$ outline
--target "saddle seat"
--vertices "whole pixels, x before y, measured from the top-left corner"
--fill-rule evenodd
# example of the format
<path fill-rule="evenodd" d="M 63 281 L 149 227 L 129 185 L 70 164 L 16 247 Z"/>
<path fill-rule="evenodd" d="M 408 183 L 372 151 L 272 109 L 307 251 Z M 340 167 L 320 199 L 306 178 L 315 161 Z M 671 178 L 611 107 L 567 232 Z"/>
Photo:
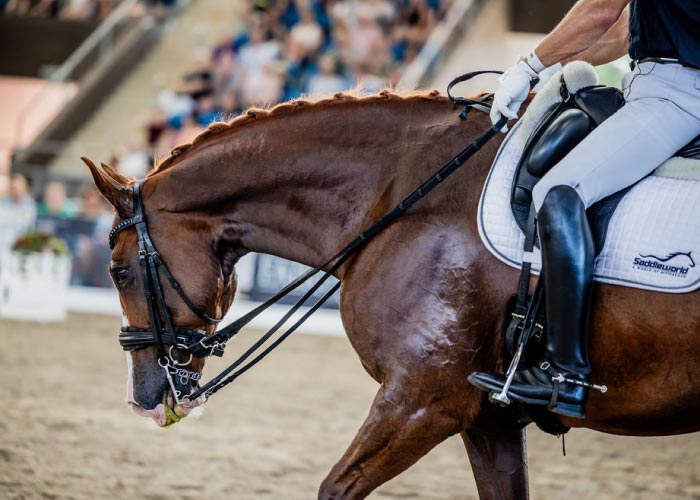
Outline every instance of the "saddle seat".
<path fill-rule="evenodd" d="M 674 293 L 688 292 L 700 288 L 700 266 L 695 266 L 695 259 L 700 253 L 700 219 L 692 216 L 700 211 L 700 135 L 658 170 L 658 175 L 649 176 L 633 186 L 596 203 L 588 211 L 597 251 L 595 279 L 602 282 Z M 482 192 L 478 217 L 480 235 L 486 246 L 499 259 L 516 268 L 521 268 L 524 236 L 532 203 L 532 189 L 538 181 L 596 127 L 624 105 L 623 95 L 618 89 L 595 85 L 595 77 L 589 77 L 589 83 L 568 92 L 561 79 L 552 79 L 533 100 L 524 116 L 512 129 L 499 150 Z M 535 249 L 533 269 L 536 274 L 541 268 L 539 250 Z M 573 80 L 582 81 L 579 75 Z"/>

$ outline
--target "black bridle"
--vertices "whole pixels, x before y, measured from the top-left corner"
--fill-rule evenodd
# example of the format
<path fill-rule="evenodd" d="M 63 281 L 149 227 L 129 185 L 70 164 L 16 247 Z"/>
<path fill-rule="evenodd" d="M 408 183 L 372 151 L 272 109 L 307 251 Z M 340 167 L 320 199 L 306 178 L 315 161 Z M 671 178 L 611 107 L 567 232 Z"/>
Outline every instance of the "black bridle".
<path fill-rule="evenodd" d="M 188 407 L 202 395 L 208 398 L 255 365 L 281 343 L 339 289 L 341 283 L 337 283 L 292 325 L 265 349 L 257 353 L 262 347 L 352 255 L 462 165 L 502 129 L 508 119 L 502 118 L 427 180 L 393 209 L 358 236 L 328 261 L 297 278 L 272 297 L 229 325 L 207 336 L 205 331 L 191 328 L 175 328 L 165 300 L 159 274 L 161 273 L 192 312 L 207 325 L 216 325 L 222 320 L 210 317 L 193 303 L 165 265 L 149 234 L 142 194 L 143 180 L 137 181 L 133 188 L 134 216 L 117 223 L 109 234 L 110 248 L 114 248 L 117 235 L 128 228 L 134 227 L 138 238 L 139 260 L 150 324 L 150 328 L 122 327 L 118 340 L 126 352 L 155 346 L 159 365 L 164 369 L 175 403 Z M 277 323 L 236 360 L 213 379 L 188 394 L 183 395 L 182 389 L 187 389 L 190 381 L 198 381 L 202 374 L 187 369 L 194 358 L 203 358 L 211 355 L 222 356 L 227 342 L 253 319 L 266 309 L 322 271 L 322 275 Z M 454 103 L 466 106 L 460 117 L 465 120 L 469 109 L 489 112 L 488 95 L 479 100 L 454 97 L 449 93 L 454 85 L 485 73 L 501 73 L 494 71 L 479 71 L 461 76 L 448 85 L 448 96 Z"/>

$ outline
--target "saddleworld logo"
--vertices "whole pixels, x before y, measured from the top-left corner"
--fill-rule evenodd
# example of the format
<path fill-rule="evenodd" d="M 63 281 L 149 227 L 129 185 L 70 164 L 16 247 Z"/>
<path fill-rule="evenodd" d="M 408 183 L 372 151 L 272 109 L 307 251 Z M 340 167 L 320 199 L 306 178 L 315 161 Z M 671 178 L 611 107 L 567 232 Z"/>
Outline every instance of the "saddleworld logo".
<path fill-rule="evenodd" d="M 690 269 L 695 267 L 696 263 L 692 257 L 692 252 L 674 252 L 662 257 L 651 254 L 646 255 L 642 254 L 634 258 L 633 264 L 633 268 L 636 269 L 668 275 L 683 278 L 687 277 Z"/>

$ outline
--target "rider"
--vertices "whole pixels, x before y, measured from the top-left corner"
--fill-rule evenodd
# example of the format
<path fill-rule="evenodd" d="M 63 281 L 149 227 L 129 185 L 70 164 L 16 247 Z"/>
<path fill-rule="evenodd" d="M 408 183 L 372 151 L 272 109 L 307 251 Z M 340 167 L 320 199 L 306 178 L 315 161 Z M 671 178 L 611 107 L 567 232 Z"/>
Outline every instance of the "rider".
<path fill-rule="evenodd" d="M 573 60 L 584 60 L 596 65 L 613 61 L 628 52 L 634 62 L 632 71 L 622 80 L 627 104 L 597 128 L 548 173 L 534 188 L 533 197 L 542 252 L 547 332 L 546 360 L 530 368 L 518 370 L 508 392 L 510 399 L 531 404 L 548 405 L 552 412 L 584 418 L 588 387 L 570 381 L 589 383 L 591 369 L 587 356 L 586 340 L 595 252 L 585 210 L 596 202 L 642 179 L 700 133 L 700 0 L 580 0 L 560 23 L 528 57 L 523 57 L 502 76 L 494 99 L 491 117 L 494 125 L 503 115 L 513 120 L 529 92 L 531 80 L 547 68 Z M 505 375 L 493 373 L 473 373 L 468 380 L 483 390 L 500 391 L 505 383 Z"/>

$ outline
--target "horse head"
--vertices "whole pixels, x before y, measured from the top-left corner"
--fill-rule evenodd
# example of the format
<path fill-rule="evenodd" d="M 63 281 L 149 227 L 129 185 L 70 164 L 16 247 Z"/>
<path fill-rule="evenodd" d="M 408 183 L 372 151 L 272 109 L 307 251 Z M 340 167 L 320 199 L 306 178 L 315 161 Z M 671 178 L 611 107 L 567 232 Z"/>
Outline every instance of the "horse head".
<path fill-rule="evenodd" d="M 161 267 L 158 272 L 167 312 L 156 312 L 162 318 L 168 313 L 175 331 L 182 328 L 212 333 L 217 326 L 201 318 L 197 313 L 213 318 L 221 318 L 228 311 L 236 291 L 235 255 L 221 241 L 214 222 L 205 215 L 185 212 L 174 213 L 153 197 L 159 180 L 155 176 L 142 184 L 142 194 L 148 232 L 166 269 Z M 155 345 L 147 347 L 126 352 L 128 373 L 127 392 L 127 403 L 138 414 L 150 417 L 161 427 L 178 421 L 202 400 L 193 401 L 189 408 L 175 402 L 168 379 Z M 133 227 L 119 232 L 114 239 L 109 272 L 118 292 L 123 314 L 124 326 L 147 331 L 153 329 L 145 292 L 144 274 L 142 273 L 137 234 Z M 83 157 L 100 192 L 116 211 L 114 227 L 134 216 L 134 181 L 125 178 L 112 168 L 102 163 L 101 169 Z M 192 376 L 181 379 L 180 386 L 184 394 L 188 394 L 198 386 L 197 380 L 204 366 L 204 359 L 195 357 L 185 368 Z M 163 273 L 170 272 L 192 304 L 187 304 Z"/>
<path fill-rule="evenodd" d="M 692 256 L 692 252 L 689 252 L 686 254 L 690 262 L 689 266 L 690 268 L 694 268 L 696 265 L 696 264 Z"/>

